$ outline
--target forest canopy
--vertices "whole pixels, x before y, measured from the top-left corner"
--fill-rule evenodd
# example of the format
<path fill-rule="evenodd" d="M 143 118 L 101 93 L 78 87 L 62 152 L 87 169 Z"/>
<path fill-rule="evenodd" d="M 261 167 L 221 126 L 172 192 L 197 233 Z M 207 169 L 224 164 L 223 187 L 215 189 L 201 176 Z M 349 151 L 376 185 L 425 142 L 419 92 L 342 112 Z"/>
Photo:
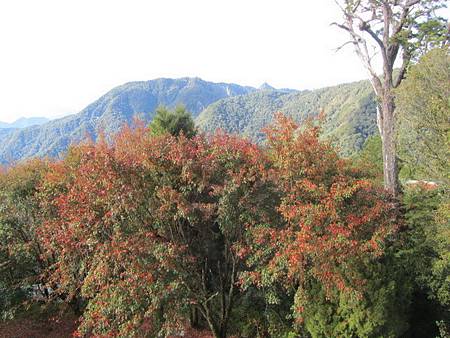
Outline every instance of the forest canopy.
<path fill-rule="evenodd" d="M 301 127 L 285 116 L 278 115 L 276 122 L 266 130 L 268 142 L 264 147 L 241 138 L 221 133 L 209 136 L 202 134 L 191 136 L 166 131 L 155 133 L 141 124 L 125 128 L 109 143 L 104 140 L 73 146 L 63 160 L 50 162 L 36 160 L 5 169 L 0 177 L 2 205 L 0 220 L 2 242 L 0 280 L 2 291 L 3 316 L 13 317 L 25 303 L 64 304 L 80 317 L 81 321 L 76 333 L 80 336 L 150 336 L 175 334 L 189 327 L 209 329 L 217 338 L 238 334 L 245 337 L 297 335 L 324 336 L 400 336 L 411 328 L 411 301 L 416 283 L 406 278 L 412 266 L 405 263 L 427 255 L 421 251 L 413 256 L 403 248 L 405 223 L 391 197 L 380 188 L 373 171 L 357 168 L 351 160 L 341 158 L 330 143 L 320 139 L 320 123 L 309 121 Z"/>

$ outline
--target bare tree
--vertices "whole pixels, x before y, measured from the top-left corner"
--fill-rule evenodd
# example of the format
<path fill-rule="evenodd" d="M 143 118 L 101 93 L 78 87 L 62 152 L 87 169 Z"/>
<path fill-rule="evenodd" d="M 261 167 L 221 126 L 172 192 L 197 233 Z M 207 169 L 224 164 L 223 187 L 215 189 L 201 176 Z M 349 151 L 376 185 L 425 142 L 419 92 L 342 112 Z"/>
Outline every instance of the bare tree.
<path fill-rule="evenodd" d="M 343 14 L 343 22 L 333 24 L 346 31 L 350 38 L 342 47 L 352 43 L 356 52 L 368 72 L 371 83 L 378 99 L 377 122 L 382 141 L 384 182 L 385 188 L 396 197 L 400 190 L 398 179 L 398 164 L 395 146 L 395 105 L 393 91 L 401 82 L 411 61 L 415 59 L 434 44 L 447 40 L 448 36 L 445 20 L 436 16 L 436 10 L 445 6 L 446 1 L 436 0 L 335 0 Z M 402 61 L 399 70 L 394 79 L 394 65 L 398 61 Z M 375 66 L 381 57 L 382 69 L 381 75 L 377 70 Z"/>

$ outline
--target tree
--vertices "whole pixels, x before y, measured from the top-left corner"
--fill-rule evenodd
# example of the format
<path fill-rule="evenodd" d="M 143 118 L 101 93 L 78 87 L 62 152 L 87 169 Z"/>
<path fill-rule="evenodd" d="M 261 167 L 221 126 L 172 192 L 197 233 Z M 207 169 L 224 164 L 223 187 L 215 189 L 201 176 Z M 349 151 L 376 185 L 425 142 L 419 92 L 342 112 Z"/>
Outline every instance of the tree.
<path fill-rule="evenodd" d="M 450 63 L 449 48 L 445 47 L 432 50 L 422 57 L 419 62 L 411 67 L 406 78 L 396 90 L 396 104 L 398 112 L 398 142 L 400 158 L 416 171 L 416 175 L 422 176 L 414 178 L 434 179 L 448 186 L 450 182 L 450 163 L 448 159 L 450 144 L 450 101 Z"/>
<path fill-rule="evenodd" d="M 364 179 L 365 174 L 356 169 L 346 160 L 341 159 L 330 144 L 319 140 L 319 127 L 300 128 L 291 120 L 279 115 L 278 123 L 268 129 L 268 151 L 271 162 L 271 176 L 281 195 L 280 203 L 276 207 L 282 217 L 282 222 L 249 228 L 252 238 L 250 261 L 256 270 L 243 275 L 242 284 L 253 283 L 266 289 L 269 304 L 278 303 L 280 299 L 276 290 L 294 293 L 293 316 L 300 327 L 305 323 L 309 333 L 318 332 L 317 336 L 366 336 L 368 331 L 374 334 L 383 327 L 389 326 L 386 322 L 388 314 L 398 309 L 387 309 L 380 304 L 393 304 L 390 298 L 397 290 L 387 275 L 377 271 L 363 274 L 362 270 L 375 266 L 381 270 L 385 268 L 381 262 L 386 259 L 385 249 L 389 241 L 395 238 L 397 230 L 396 211 L 388 196 Z M 312 323 L 318 298 L 323 298 L 323 318 L 328 321 L 333 310 L 333 301 L 339 303 L 339 296 L 348 306 L 344 312 L 335 316 L 338 321 L 333 324 L 345 325 L 353 315 L 358 317 L 351 328 L 331 332 Z M 365 326 L 360 324 L 371 320 L 371 316 L 380 316 L 384 319 Z M 384 290 L 383 283 L 376 283 L 382 277 L 390 286 Z M 367 331 L 358 331 L 360 326 L 364 326 Z M 375 281 L 366 283 L 372 276 Z M 371 308 L 370 303 L 379 303 Z M 367 284 L 370 290 L 364 289 Z M 371 295 L 365 298 L 366 293 Z"/>
<path fill-rule="evenodd" d="M 190 138 L 196 135 L 196 131 L 195 124 L 190 113 L 186 111 L 185 106 L 177 106 L 174 111 L 170 111 L 163 106 L 157 108 L 155 117 L 154 118 L 150 125 L 150 129 L 152 134 L 156 135 L 160 135 L 164 133 L 168 133 L 174 136 L 178 136 L 182 132 L 186 137 Z"/>
<path fill-rule="evenodd" d="M 43 184 L 43 194 L 50 198 L 48 209 L 54 209 L 55 217 L 48 217 L 40 233 L 49 255 L 58 258 L 51 270 L 51 282 L 59 286 L 58 292 L 85 299 L 86 305 L 79 334 L 129 336 L 148 330 L 155 336 L 162 330 L 169 333 L 184 326 L 187 318 L 197 321 L 200 316 L 216 337 L 226 337 L 236 298 L 240 291 L 236 284 L 240 272 L 245 269 L 246 228 L 264 222 L 271 222 L 273 198 L 270 181 L 265 180 L 266 159 L 257 146 L 241 139 L 220 134 L 213 137 L 197 136 L 190 139 L 183 135 L 173 136 L 167 133 L 157 136 L 152 136 L 146 128 L 126 129 L 117 136 L 111 146 L 103 142 L 78 146 L 76 161 L 64 161 L 53 165 Z"/>
<path fill-rule="evenodd" d="M 447 27 L 444 20 L 435 16 L 435 10 L 444 6 L 445 1 L 434 0 L 335 0 L 344 14 L 344 22 L 334 24 L 349 33 L 350 39 L 346 44 L 351 43 L 369 74 L 370 80 L 378 99 L 377 122 L 382 140 L 383 150 L 383 167 L 385 188 L 394 196 L 398 195 L 400 189 L 398 179 L 398 167 L 395 144 L 395 115 L 394 88 L 398 87 L 404 77 L 410 62 L 433 45 L 445 42 L 447 38 Z M 381 58 L 382 68 L 382 76 L 379 75 L 374 64 L 374 59 L 379 54 Z M 394 66 L 396 61 L 401 58 L 402 62 L 399 72 L 394 77 Z"/>
<path fill-rule="evenodd" d="M 42 278 L 42 274 L 52 262 L 43 256 L 44 250 L 37 236 L 37 232 L 43 217 L 40 206 L 39 185 L 48 168 L 48 164 L 40 160 L 32 160 L 9 168 L 0 174 L 0 310 L 0 318 L 12 315 L 15 309 L 20 307 L 22 301 L 28 300 L 33 296 L 48 297 L 49 293 Z"/>

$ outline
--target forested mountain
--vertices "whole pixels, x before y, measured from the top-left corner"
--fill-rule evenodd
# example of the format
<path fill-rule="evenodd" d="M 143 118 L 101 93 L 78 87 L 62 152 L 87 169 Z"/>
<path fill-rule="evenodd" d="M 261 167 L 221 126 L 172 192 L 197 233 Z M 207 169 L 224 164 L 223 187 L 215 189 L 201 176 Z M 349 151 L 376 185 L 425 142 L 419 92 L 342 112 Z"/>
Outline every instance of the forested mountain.
<path fill-rule="evenodd" d="M 22 117 L 11 123 L 1 122 L 0 120 L 0 129 L 13 128 L 24 128 L 35 125 L 40 125 L 45 123 L 49 121 L 49 119 L 44 117 L 36 117 L 26 118 Z"/>
<path fill-rule="evenodd" d="M 130 123 L 135 116 L 148 123 L 153 117 L 156 109 L 160 104 L 171 108 L 179 104 L 185 105 L 187 110 L 192 113 L 201 130 L 212 132 L 219 128 L 232 133 L 240 133 L 258 141 L 264 140 L 261 129 L 273 120 L 274 113 L 280 111 L 299 120 L 318 114 L 321 110 L 325 111 L 324 135 L 333 137 L 341 148 L 342 154 L 349 155 L 361 147 L 366 137 L 376 131 L 375 102 L 370 85 L 366 81 L 309 91 L 300 92 L 287 89 L 278 90 L 266 84 L 259 89 L 232 84 L 207 82 L 197 78 L 183 78 L 179 79 L 159 79 L 143 82 L 131 82 L 113 89 L 77 114 L 54 120 L 40 126 L 34 126 L 19 130 L 3 129 L 0 133 L 0 163 L 6 163 L 35 156 L 48 156 L 55 157 L 65 151 L 71 143 L 76 143 L 88 137 L 95 139 L 100 131 L 110 136 L 126 123 Z"/>
<path fill-rule="evenodd" d="M 249 93 L 257 89 L 234 84 L 206 82 L 198 78 L 192 78 L 170 79 L 163 78 L 149 81 L 128 83 L 113 89 L 85 108 L 80 113 L 49 122 L 41 126 L 35 126 L 21 130 L 4 132 L 0 133 L 0 164 L 35 156 L 56 156 L 67 149 L 70 144 L 78 142 L 89 136 L 95 139 L 100 129 L 108 135 L 119 130 L 124 123 L 131 122 L 135 115 L 148 123 L 152 118 L 155 110 L 160 104 L 170 107 L 182 104 L 195 116 L 210 104 L 222 98 Z"/>
<path fill-rule="evenodd" d="M 316 116 L 322 109 L 325 113 L 325 119 L 323 127 L 324 136 L 331 137 L 340 148 L 343 155 L 349 155 L 360 149 L 367 137 L 376 132 L 376 106 L 373 91 L 368 81 L 345 84 L 311 91 L 291 92 L 268 90 L 254 92 L 244 96 L 238 96 L 224 99 L 212 104 L 200 114 L 196 121 L 203 130 L 210 132 L 218 128 L 231 133 L 239 133 L 258 141 L 263 139 L 264 135 L 261 129 L 273 121 L 274 117 L 273 113 L 278 111 L 292 117 L 297 121 L 301 121 L 310 116 Z"/>

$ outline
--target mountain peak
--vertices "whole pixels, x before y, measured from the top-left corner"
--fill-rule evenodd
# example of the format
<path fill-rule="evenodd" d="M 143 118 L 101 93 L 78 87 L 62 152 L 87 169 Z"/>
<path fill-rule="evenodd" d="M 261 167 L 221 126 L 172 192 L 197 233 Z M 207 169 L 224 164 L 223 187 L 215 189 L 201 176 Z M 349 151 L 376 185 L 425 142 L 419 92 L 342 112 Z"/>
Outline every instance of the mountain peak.
<path fill-rule="evenodd" d="M 261 90 L 275 90 L 275 88 L 271 86 L 266 82 L 265 82 L 258 88 Z"/>

